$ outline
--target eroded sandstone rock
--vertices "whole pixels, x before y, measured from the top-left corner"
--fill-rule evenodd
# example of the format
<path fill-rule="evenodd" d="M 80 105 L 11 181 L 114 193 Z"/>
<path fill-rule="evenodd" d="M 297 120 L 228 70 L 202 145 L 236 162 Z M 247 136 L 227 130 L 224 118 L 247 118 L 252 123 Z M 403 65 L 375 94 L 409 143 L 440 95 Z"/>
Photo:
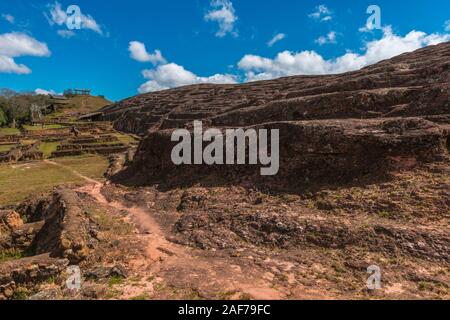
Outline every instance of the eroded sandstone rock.
<path fill-rule="evenodd" d="M 105 120 L 112 120 L 117 129 L 146 136 L 148 130 L 168 129 L 186 126 L 194 120 L 211 121 L 214 126 L 247 126 L 269 122 L 325 119 L 407 117 L 450 114 L 450 41 L 401 55 L 392 59 L 386 60 L 358 71 L 337 75 L 315 76 L 296 76 L 237 85 L 225 85 L 203 84 L 190 86 L 140 95 L 127 99 L 103 109 Z"/>
<path fill-rule="evenodd" d="M 125 171 L 117 175 L 117 179 L 126 179 L 134 183 L 150 184 L 162 181 L 184 184 L 193 183 L 208 175 L 213 174 L 228 181 L 238 182 L 249 178 L 262 184 L 270 183 L 271 188 L 285 187 L 296 188 L 317 184 L 347 183 L 366 175 L 381 177 L 392 170 L 410 169 L 420 162 L 434 161 L 446 154 L 446 138 L 440 126 L 429 121 L 419 118 L 391 118 L 387 119 L 353 120 L 328 120 L 285 122 L 277 122 L 245 128 L 264 129 L 280 129 L 280 148 L 279 153 L 280 169 L 277 175 L 272 177 L 260 177 L 260 165 L 184 165 L 176 166 L 171 159 L 172 148 L 178 143 L 171 141 L 171 130 L 152 132 L 141 144 L 133 162 Z"/>
<path fill-rule="evenodd" d="M 71 263 L 77 263 L 85 259 L 89 252 L 88 244 L 89 242 L 89 221 L 82 209 L 81 201 L 75 192 L 67 189 L 62 189 L 55 192 L 52 202 L 47 210 L 45 224 L 35 238 L 33 244 L 33 249 L 37 254 L 50 252 L 52 256 L 68 258 Z"/>

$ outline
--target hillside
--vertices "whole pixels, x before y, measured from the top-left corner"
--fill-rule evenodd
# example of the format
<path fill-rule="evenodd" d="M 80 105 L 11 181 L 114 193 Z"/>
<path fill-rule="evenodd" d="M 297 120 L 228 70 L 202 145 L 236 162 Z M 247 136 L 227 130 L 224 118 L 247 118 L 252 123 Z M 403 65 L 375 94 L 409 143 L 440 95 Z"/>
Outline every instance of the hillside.
<path fill-rule="evenodd" d="M 51 114 L 46 117 L 46 119 L 63 118 L 69 118 L 75 120 L 78 116 L 89 113 L 98 111 L 100 109 L 113 103 L 102 96 L 95 96 L 77 95 L 79 96 L 68 97 L 66 104 L 59 106 L 57 112 Z"/>
<path fill-rule="evenodd" d="M 48 141 L 63 139 L 52 153 L 55 159 L 44 159 L 43 151 L 35 151 L 44 161 L 29 164 L 30 148 L 23 146 L 24 165 L 8 164 L 0 174 L 0 197 L 19 200 L 27 190 L 16 191 L 22 184 L 53 188 L 44 195 L 31 197 L 19 205 L 9 205 L 0 211 L 0 299 L 191 299 L 450 299 L 450 42 L 399 56 L 352 73 L 323 76 L 300 76 L 236 85 L 197 85 L 135 96 L 101 109 L 102 122 L 83 122 L 61 128 L 26 128 L 25 136 Z M 261 166 L 253 164 L 175 164 L 171 154 L 177 142 L 171 141 L 175 128 L 184 128 L 183 137 L 194 146 L 193 120 L 203 120 L 204 129 L 215 127 L 215 156 L 227 150 L 222 134 L 229 128 L 252 129 L 261 134 L 264 129 L 279 130 L 279 144 L 270 139 L 270 156 L 279 154 L 278 173 L 270 176 L 261 175 Z M 79 265 L 84 278 L 82 290 L 69 290 L 65 285 L 68 265 Z M 107 164 L 103 157 L 71 158 L 84 152 L 108 153 L 107 182 L 101 178 Z M 126 146 L 117 129 L 144 137 L 135 151 L 131 136 Z M 81 110 L 94 110 L 79 101 L 73 108 L 62 109 L 69 119 Z M 378 269 L 380 273 L 380 288 L 368 287 L 369 276 Z M 17 135 L 4 136 L 5 145 L 17 140 Z M 72 183 L 54 189 L 54 184 L 66 179 Z M 263 139 L 255 134 L 259 147 Z"/>
<path fill-rule="evenodd" d="M 163 129 L 181 127 L 195 119 L 205 119 L 215 126 L 249 125 L 273 121 L 284 121 L 357 118 L 364 119 L 446 114 L 450 113 L 449 99 L 450 43 L 438 44 L 390 59 L 357 71 L 339 75 L 317 76 L 299 76 L 235 85 L 216 85 L 206 84 L 190 86 L 135 96 L 104 108 L 104 119 L 115 121 L 115 127 L 121 130 L 145 135 L 148 129 Z"/>
<path fill-rule="evenodd" d="M 199 250 L 195 259 L 203 261 L 212 255 L 221 261 L 240 267 L 234 278 L 250 273 L 257 292 L 243 282 L 236 291 L 250 294 L 255 298 L 265 298 L 262 292 L 280 298 L 362 297 L 367 298 L 449 298 L 450 199 L 450 42 L 401 55 L 355 72 L 326 76 L 299 76 L 238 85 L 197 85 L 136 96 L 103 109 L 105 119 L 113 120 L 116 128 L 145 136 L 132 163 L 112 179 L 117 183 L 135 189 L 126 195 L 127 202 L 145 204 L 171 242 Z M 213 127 L 223 131 L 230 127 L 279 130 L 279 173 L 274 176 L 261 176 L 259 165 L 175 165 L 170 157 L 176 143 L 170 139 L 174 128 L 187 128 L 192 134 L 192 121 L 202 119 L 204 127 Z M 209 267 L 168 267 L 161 277 L 171 286 L 189 283 L 205 297 L 214 298 L 214 286 L 222 287 L 221 280 L 212 275 L 220 269 L 215 259 Z M 376 292 L 365 289 L 366 269 L 373 264 L 383 271 L 383 289 Z M 192 274 L 209 274 L 210 286 L 192 279 Z M 110 187 L 106 191 L 111 199 L 121 199 L 123 192 Z"/>

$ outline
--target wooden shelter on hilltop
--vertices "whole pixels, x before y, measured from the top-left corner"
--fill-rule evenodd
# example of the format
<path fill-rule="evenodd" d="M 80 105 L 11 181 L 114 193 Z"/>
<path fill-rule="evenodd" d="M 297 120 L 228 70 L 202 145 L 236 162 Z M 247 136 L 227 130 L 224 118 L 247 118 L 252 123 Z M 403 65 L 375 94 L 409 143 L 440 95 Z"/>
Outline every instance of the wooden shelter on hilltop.
<path fill-rule="evenodd" d="M 87 95 L 91 95 L 91 89 L 66 89 L 64 92 L 64 96 L 70 96 Z"/>

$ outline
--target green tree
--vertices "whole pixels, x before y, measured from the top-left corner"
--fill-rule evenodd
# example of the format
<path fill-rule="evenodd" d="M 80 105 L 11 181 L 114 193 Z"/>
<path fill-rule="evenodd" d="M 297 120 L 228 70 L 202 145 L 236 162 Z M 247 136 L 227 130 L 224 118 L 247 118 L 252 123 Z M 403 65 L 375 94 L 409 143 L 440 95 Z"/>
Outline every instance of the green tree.
<path fill-rule="evenodd" d="M 45 105 L 49 104 L 49 97 L 44 95 L 36 95 L 32 93 L 18 93 L 12 90 L 6 89 L 0 89 L 0 109 L 2 110 L 3 118 L 0 114 L 0 126 L 3 125 L 1 119 L 5 118 L 7 124 L 11 125 L 13 123 L 28 123 L 30 120 L 30 109 L 31 105 L 35 104 L 40 105 Z"/>
<path fill-rule="evenodd" d="M 8 122 L 5 114 L 3 110 L 3 109 L 0 108 L 0 127 L 5 126 Z"/>

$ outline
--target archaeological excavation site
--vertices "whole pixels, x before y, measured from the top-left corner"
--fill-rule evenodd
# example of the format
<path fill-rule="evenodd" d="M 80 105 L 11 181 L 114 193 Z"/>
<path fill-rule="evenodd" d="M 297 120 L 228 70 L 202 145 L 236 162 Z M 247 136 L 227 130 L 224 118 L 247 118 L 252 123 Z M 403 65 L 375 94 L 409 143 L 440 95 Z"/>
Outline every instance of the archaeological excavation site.
<path fill-rule="evenodd" d="M 28 118 L 0 128 L 0 300 L 199 300 L 402 299 L 450 299 L 450 41 L 399 55 L 359 70 L 335 75 L 282 77 L 278 79 L 235 84 L 197 84 L 142 94 L 114 103 L 85 91 L 68 91 L 63 95 L 46 96 L 46 103 L 34 103 Z M 276 175 L 261 176 L 260 166 L 247 163 L 242 165 L 174 164 L 170 157 L 179 140 L 173 140 L 173 131 L 193 132 L 193 121 L 201 121 L 205 130 L 212 127 L 220 132 L 230 128 L 279 130 L 279 169 Z M 371 269 L 381 271 L 381 286 L 374 289 L 367 285 Z"/>

